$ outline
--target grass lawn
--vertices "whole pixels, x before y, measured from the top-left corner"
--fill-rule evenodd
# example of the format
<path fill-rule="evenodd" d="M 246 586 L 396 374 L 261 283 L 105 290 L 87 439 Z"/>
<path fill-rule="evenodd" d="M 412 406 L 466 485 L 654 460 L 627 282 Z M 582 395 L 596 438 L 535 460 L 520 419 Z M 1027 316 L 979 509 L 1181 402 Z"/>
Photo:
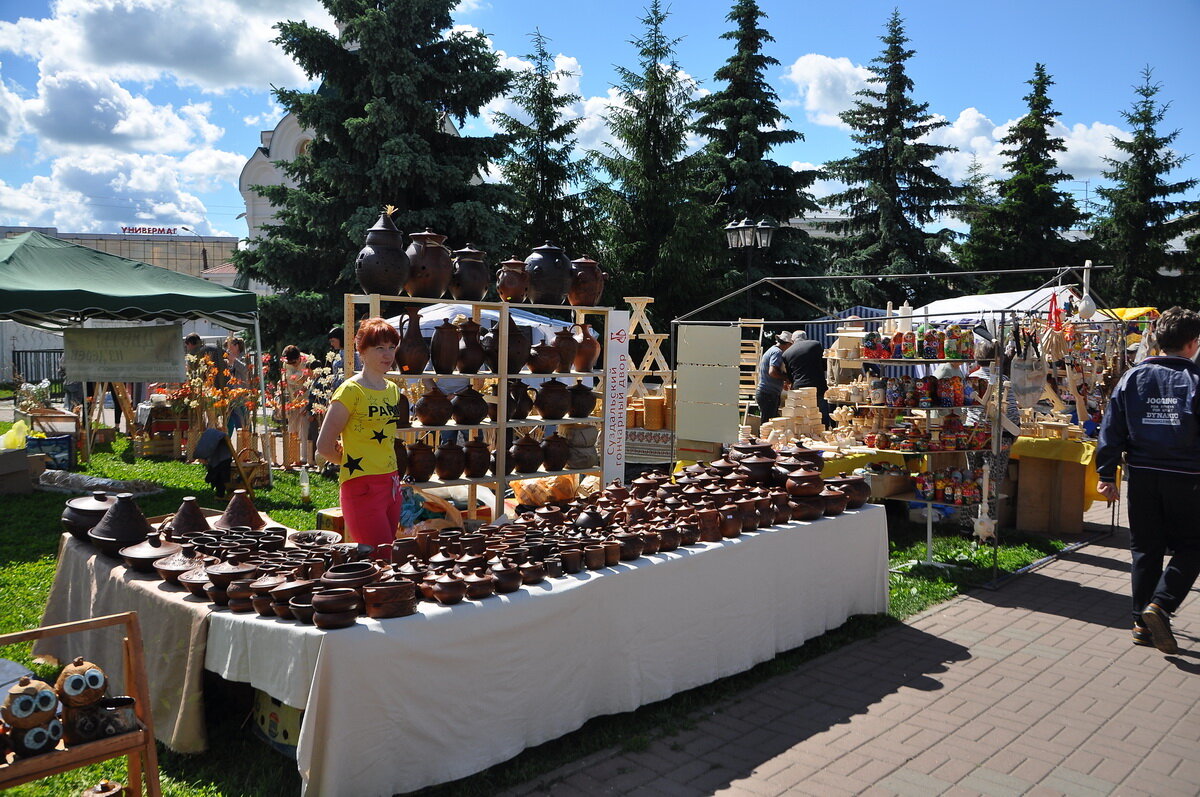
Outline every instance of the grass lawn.
<path fill-rule="evenodd" d="M 890 615 L 852 617 L 846 624 L 754 668 L 625 714 L 594 719 L 576 732 L 528 751 L 481 774 L 428 791 L 433 794 L 483 795 L 524 782 L 585 755 L 616 745 L 629 750 L 644 749 L 652 740 L 691 728 L 702 710 L 708 712 L 752 686 L 850 642 L 869 637 L 911 615 L 991 579 L 991 548 L 975 548 L 963 537 L 948 537 L 937 540 L 934 559 L 964 566 L 950 570 L 914 568 L 906 574 L 892 574 Z M 294 795 L 301 785 L 294 763 L 254 740 L 245 722 L 249 709 L 243 690 L 223 689 L 207 695 L 210 750 L 203 755 L 180 755 L 158 746 L 164 794 L 209 797 L 220 795 Z M 31 495 L 3 496 L 5 522 L 0 527 L 0 634 L 38 626 L 53 577 L 60 530 L 58 519 L 67 495 L 37 491 Z M 205 506 L 221 506 L 203 480 L 202 465 L 132 459 L 124 437 L 110 448 L 98 450 L 84 470 L 94 475 L 120 479 L 146 479 L 165 486 L 164 494 L 137 499 L 146 516 L 172 513 L 185 495 L 196 495 Z M 296 474 L 277 473 L 274 488 L 259 491 L 256 505 L 282 524 L 301 529 L 315 528 L 315 508 L 337 504 L 336 483 L 314 478 L 312 505 L 301 504 Z M 125 781 L 123 760 L 118 759 L 5 792 L 16 795 L 74 795 L 105 777 Z M 1062 546 L 1054 541 L 1006 541 L 1000 550 L 1002 570 L 1015 570 Z M 54 670 L 31 663 L 29 644 L 0 647 L 0 656 L 26 664 L 53 682 Z M 892 563 L 924 557 L 924 544 L 902 536 L 892 542 Z"/>

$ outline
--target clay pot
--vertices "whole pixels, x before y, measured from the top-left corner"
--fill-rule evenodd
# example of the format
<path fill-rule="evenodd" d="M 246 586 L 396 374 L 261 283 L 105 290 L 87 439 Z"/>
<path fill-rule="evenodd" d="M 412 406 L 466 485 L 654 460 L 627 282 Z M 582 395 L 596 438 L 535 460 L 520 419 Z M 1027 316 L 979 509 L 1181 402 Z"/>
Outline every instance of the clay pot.
<path fill-rule="evenodd" d="M 824 514 L 825 501 L 820 495 L 811 497 L 793 496 L 788 500 L 791 507 L 793 521 L 813 521 L 821 518 Z"/>
<path fill-rule="evenodd" d="M 560 357 L 558 349 L 552 343 L 541 343 L 531 349 L 527 362 L 530 372 L 534 374 L 543 374 L 556 372 L 560 363 Z"/>
<path fill-rule="evenodd" d="M 583 553 L 581 549 L 568 549 L 559 551 L 559 557 L 562 563 L 563 571 L 568 574 L 574 574 L 580 572 L 583 568 Z"/>
<path fill-rule="evenodd" d="M 377 580 L 380 574 L 380 568 L 375 563 L 368 561 L 348 561 L 340 564 L 336 564 L 328 568 L 320 579 L 320 584 L 327 587 L 336 588 L 348 588 L 356 590 Z M 329 611 L 341 611 L 332 609 Z"/>
<path fill-rule="evenodd" d="M 643 537 L 639 534 L 631 532 L 623 532 L 615 535 L 614 539 L 620 544 L 620 561 L 631 561 L 635 560 L 641 556 L 644 550 L 645 544 Z"/>
<path fill-rule="evenodd" d="M 546 569 L 544 563 L 540 562 L 527 562 L 519 567 L 523 585 L 532 585 L 540 583 L 546 578 Z"/>
<path fill-rule="evenodd" d="M 491 458 L 491 449 L 483 439 L 469 440 L 464 447 L 464 466 L 463 475 L 467 478 L 481 478 L 487 475 Z"/>
<path fill-rule="evenodd" d="M 373 619 L 383 619 L 410 615 L 415 612 L 417 600 L 416 585 L 409 581 L 400 581 L 381 585 L 363 587 L 363 601 L 365 613 Z"/>
<path fill-rule="evenodd" d="M 510 393 L 507 413 L 510 420 L 525 420 L 533 409 L 537 390 L 529 386 L 521 380 L 510 380 Z"/>
<path fill-rule="evenodd" d="M 406 251 L 410 264 L 410 271 L 404 287 L 409 296 L 436 299 L 442 298 L 448 288 L 453 269 L 450 251 L 443 244 L 447 236 L 434 233 L 427 228 L 424 232 L 410 234 L 411 242 Z"/>
<path fill-rule="evenodd" d="M 770 459 L 773 461 L 777 455 L 770 443 L 752 439 L 747 441 L 741 441 L 730 446 L 726 456 L 730 461 L 739 462 L 747 457 L 756 456 Z"/>
<path fill-rule="evenodd" d="M 271 589 L 269 593 L 275 602 L 289 602 L 300 596 L 308 596 L 316 586 L 316 581 L 309 579 L 304 579 L 286 576 L 284 582 Z"/>
<path fill-rule="evenodd" d="M 154 563 L 161 559 L 178 553 L 183 549 L 180 544 L 163 541 L 159 532 L 153 530 L 144 542 L 121 548 L 119 554 L 129 568 L 135 571 L 145 573 L 154 572 Z"/>
<path fill-rule="evenodd" d="M 116 502 L 117 498 L 102 491 L 95 491 L 89 496 L 73 498 L 66 501 L 64 510 L 61 517 L 62 528 L 74 537 L 83 541 L 88 541 L 88 531 L 98 524 L 108 510 Z"/>
<path fill-rule="evenodd" d="M 513 464 L 513 470 L 517 473 L 529 473 L 536 472 L 542 463 L 543 454 L 539 443 L 527 433 L 515 441 L 508 451 L 509 459 Z"/>
<path fill-rule="evenodd" d="M 509 302 L 521 302 L 525 300 L 528 292 L 529 284 L 529 275 L 525 270 L 525 263 L 515 259 L 511 259 L 502 263 L 496 274 L 496 285 L 497 293 L 502 301 Z"/>
<path fill-rule="evenodd" d="M 311 604 L 311 596 L 307 594 L 291 597 L 288 601 L 288 605 L 293 615 L 294 619 L 303 624 L 309 625 L 313 624 L 313 619 L 315 611 Z"/>
<path fill-rule="evenodd" d="M 819 495 L 824 487 L 824 482 L 818 471 L 799 470 L 789 475 L 785 483 L 785 488 L 789 494 L 795 497 L 799 496 L 810 497 Z"/>
<path fill-rule="evenodd" d="M 846 493 L 848 499 L 846 509 L 856 509 L 862 507 L 870 497 L 871 491 L 870 486 L 862 476 L 853 476 L 840 472 L 839 477 L 823 480 L 826 485 L 841 490 Z"/>
<path fill-rule="evenodd" d="M 466 593 L 466 585 L 462 578 L 453 575 L 449 573 L 443 573 L 433 580 L 432 589 L 433 598 L 443 605 L 451 605 L 461 602 Z"/>
<path fill-rule="evenodd" d="M 314 593 L 310 598 L 315 611 L 323 613 L 357 612 L 361 602 L 360 594 L 357 589 L 346 587 L 327 589 L 321 592 Z"/>
<path fill-rule="evenodd" d="M 333 613 L 314 611 L 312 616 L 313 624 L 318 628 L 325 630 L 333 630 L 350 627 L 356 624 L 358 614 L 357 610 Z"/>
<path fill-rule="evenodd" d="M 251 599 L 254 609 L 261 617 L 276 618 L 276 613 L 271 596 L 266 596 L 254 595 Z"/>
<path fill-rule="evenodd" d="M 460 374 L 476 374 L 486 359 L 480 337 L 481 326 L 473 320 L 468 319 L 459 326 L 460 341 L 456 366 Z"/>
<path fill-rule="evenodd" d="M 570 400 L 567 414 L 573 418 L 583 418 L 590 417 L 597 403 L 599 397 L 591 388 L 583 384 L 582 380 L 577 380 L 575 385 L 569 388 Z"/>
<path fill-rule="evenodd" d="M 408 445 L 408 454 L 407 475 L 413 482 L 427 482 L 432 476 L 436 468 L 435 452 L 429 445 L 421 441 L 416 441 Z"/>
<path fill-rule="evenodd" d="M 419 307 L 414 305 L 406 308 L 407 316 L 403 323 L 404 327 L 400 342 L 396 354 L 396 363 L 399 370 L 406 374 L 416 374 L 423 373 L 430 358 L 430 347 L 421 334 L 420 328 Z"/>
<path fill-rule="evenodd" d="M 458 362 L 460 343 L 460 334 L 458 328 L 448 319 L 444 319 L 442 323 L 435 328 L 430 343 L 430 359 L 434 372 L 440 374 L 449 374 L 454 372 Z"/>
<path fill-rule="evenodd" d="M 591 326 L 586 324 L 577 324 L 572 327 L 577 327 L 580 331 L 575 337 L 577 344 L 577 349 L 572 369 L 579 372 L 593 372 L 600 356 L 601 344 L 591 333 Z"/>
<path fill-rule="evenodd" d="M 600 544 L 585 545 L 584 552 L 584 561 L 585 567 L 589 570 L 595 570 L 605 567 L 605 548 Z"/>
<path fill-rule="evenodd" d="M 846 493 L 840 490 L 830 487 L 821 492 L 820 496 L 824 502 L 824 512 L 825 516 L 835 516 L 840 514 L 846 509 L 848 501 L 848 497 Z"/>
<path fill-rule="evenodd" d="M 430 385 L 426 393 L 419 398 L 413 406 L 413 411 L 419 421 L 425 426 L 442 426 L 447 424 L 453 413 L 453 406 L 449 397 L 435 383 Z"/>
<path fill-rule="evenodd" d="M 775 459 L 756 455 L 752 455 L 742 458 L 739 462 L 739 466 L 740 470 L 750 476 L 753 482 L 760 484 L 764 483 L 769 479 L 774 466 Z"/>
<path fill-rule="evenodd" d="M 195 568 L 215 564 L 218 560 L 214 557 L 207 556 L 198 552 L 193 544 L 185 541 L 177 553 L 156 560 L 153 565 L 154 569 L 164 581 L 175 584 L 179 584 L 179 578 L 185 573 Z"/>
<path fill-rule="evenodd" d="M 569 304 L 573 306 L 598 306 L 608 275 L 600 269 L 597 262 L 585 257 L 571 261 L 571 278 L 568 290 L 567 297 Z"/>
<path fill-rule="evenodd" d="M 661 536 L 658 531 L 654 529 L 650 529 L 641 533 L 644 544 L 643 555 L 652 555 L 658 553 L 661 545 Z"/>
<path fill-rule="evenodd" d="M 661 539 L 658 550 L 661 552 L 667 552 L 677 550 L 681 543 L 681 527 L 669 524 L 663 524 L 656 529 Z"/>
<path fill-rule="evenodd" d="M 611 525 L 612 519 L 612 513 L 606 513 L 595 507 L 584 507 L 574 519 L 573 524 L 576 528 L 583 529 L 601 529 L 606 528 Z"/>
<path fill-rule="evenodd" d="M 195 496 L 185 496 L 174 514 L 166 524 L 164 529 L 167 539 L 173 540 L 181 535 L 193 532 L 209 532 L 211 529 L 208 520 Z"/>
<path fill-rule="evenodd" d="M 508 324 L 507 359 L 505 366 L 505 372 L 509 374 L 516 374 L 524 367 L 528 359 L 531 346 L 531 334 L 516 323 L 510 315 Z M 485 360 L 493 373 L 501 373 L 500 352 L 500 334 L 498 326 L 483 337 L 482 343 L 485 354 Z"/>
<path fill-rule="evenodd" d="M 398 295 L 408 280 L 410 269 L 409 259 L 403 249 L 402 235 L 385 211 L 380 216 L 374 226 L 368 229 L 364 247 L 359 251 L 355 264 L 355 273 L 360 285 L 366 294 Z"/>
<path fill-rule="evenodd" d="M 234 580 L 251 578 L 257 573 L 257 565 L 239 561 L 238 556 L 226 556 L 226 560 L 206 567 L 205 572 L 213 585 L 223 590 Z"/>
<path fill-rule="evenodd" d="M 722 538 L 730 538 L 740 536 L 743 526 L 743 517 L 741 508 L 733 502 L 729 502 L 719 508 L 719 525 Z"/>
<path fill-rule="evenodd" d="M 495 584 L 495 589 L 498 594 L 504 594 L 514 592 L 522 586 L 521 574 L 518 566 L 506 558 L 502 558 L 499 562 L 491 566 L 490 572 Z"/>
<path fill-rule="evenodd" d="M 460 301 L 483 301 L 489 282 L 488 268 L 484 262 L 484 252 L 473 248 L 469 242 L 464 248 L 453 252 L 454 264 L 449 287 L 450 293 L 453 298 Z"/>
<path fill-rule="evenodd" d="M 572 370 L 579 345 L 572 333 L 571 328 L 569 327 L 557 331 L 552 344 L 558 354 L 559 360 L 555 370 L 559 372 L 567 372 Z"/>
<path fill-rule="evenodd" d="M 552 378 L 541 384 L 537 391 L 537 396 L 534 401 L 534 407 L 538 409 L 541 418 L 547 420 L 556 420 L 564 418 L 571 405 L 571 395 L 566 385 L 556 379 Z"/>
<path fill-rule="evenodd" d="M 757 500 L 751 496 L 734 501 L 740 512 L 742 524 L 741 531 L 755 531 L 758 527 L 758 509 Z"/>
<path fill-rule="evenodd" d="M 463 447 L 451 441 L 447 441 L 441 444 L 435 452 L 435 471 L 440 481 L 446 481 L 458 479 L 462 476 L 465 466 L 465 452 Z"/>
<path fill-rule="evenodd" d="M 488 404 L 484 396 L 472 387 L 468 386 L 456 392 L 450 400 L 453 420 L 460 425 L 471 425 L 481 423 L 488 415 Z"/>
<path fill-rule="evenodd" d="M 119 558 L 119 549 L 137 544 L 145 540 L 153 530 L 130 493 L 117 494 L 116 500 L 107 510 L 98 523 L 88 530 L 88 538 L 101 552 L 114 558 Z"/>
<path fill-rule="evenodd" d="M 474 600 L 481 600 L 491 596 L 495 593 L 495 582 L 491 576 L 479 568 L 468 573 L 463 579 L 466 585 L 465 597 Z"/>
<path fill-rule="evenodd" d="M 541 447 L 544 467 L 547 472 L 563 470 L 566 466 L 570 455 L 570 443 L 556 432 L 542 440 Z"/>
<path fill-rule="evenodd" d="M 571 279 L 571 262 L 561 249 L 548 241 L 541 246 L 535 248 L 525 261 L 525 270 L 529 277 L 528 297 L 533 304 L 560 305 L 565 302 Z"/>

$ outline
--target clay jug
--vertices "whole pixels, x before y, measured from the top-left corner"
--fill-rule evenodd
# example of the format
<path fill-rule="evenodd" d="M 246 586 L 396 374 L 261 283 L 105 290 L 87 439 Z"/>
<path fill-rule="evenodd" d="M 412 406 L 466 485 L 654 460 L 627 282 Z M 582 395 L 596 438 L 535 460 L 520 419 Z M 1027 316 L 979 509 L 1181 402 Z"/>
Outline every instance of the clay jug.
<path fill-rule="evenodd" d="M 556 332 L 553 344 L 559 356 L 559 364 L 556 370 L 564 373 L 572 370 L 579 344 L 574 337 L 569 327 Z"/>
<path fill-rule="evenodd" d="M 518 473 L 531 473 L 537 471 L 542 462 L 542 451 L 539 443 L 527 433 L 513 443 L 508 452 L 514 471 Z"/>
<path fill-rule="evenodd" d="M 424 232 L 410 234 L 411 242 L 406 252 L 410 263 L 410 271 L 405 285 L 406 291 L 410 296 L 435 299 L 442 298 L 449 284 L 453 269 L 450 251 L 443 244 L 447 236 L 434 233 L 427 228 Z"/>
<path fill-rule="evenodd" d="M 453 406 L 449 398 L 434 382 L 425 394 L 419 398 L 413 407 L 414 412 L 423 426 L 444 426 L 453 414 Z"/>
<path fill-rule="evenodd" d="M 435 472 L 440 480 L 446 481 L 460 478 L 463 474 L 465 466 L 465 452 L 462 446 L 449 440 L 440 445 L 435 452 Z"/>
<path fill-rule="evenodd" d="M 506 372 L 510 374 L 516 374 L 522 369 L 528 360 L 531 344 L 531 338 L 530 333 L 517 325 L 510 315 L 509 321 Z M 483 340 L 485 359 L 493 373 L 500 373 L 500 333 L 498 327 L 490 332 Z"/>
<path fill-rule="evenodd" d="M 460 340 L 456 365 L 460 374 L 477 374 L 485 359 L 484 352 L 480 337 L 481 326 L 473 320 L 468 319 L 459 326 Z"/>
<path fill-rule="evenodd" d="M 440 374 L 449 374 L 454 371 L 458 360 L 460 344 L 460 337 L 458 328 L 448 319 L 444 319 L 442 323 L 434 330 L 430 344 L 430 359 L 434 372 Z"/>
<path fill-rule="evenodd" d="M 601 344 L 591 333 L 591 326 L 586 324 L 577 324 L 572 326 L 577 328 L 581 331 L 575 336 L 578 346 L 573 365 L 575 371 L 584 372 L 590 372 L 594 370 L 600 355 Z"/>
<path fill-rule="evenodd" d="M 573 306 L 598 306 L 607 277 L 606 273 L 601 270 L 597 262 L 586 257 L 572 261 L 571 278 L 567 296 L 569 304 Z"/>
<path fill-rule="evenodd" d="M 398 295 L 407 282 L 410 270 L 409 258 L 403 250 L 402 235 L 385 211 L 380 216 L 375 225 L 367 231 L 365 244 L 358 254 L 355 265 L 356 276 L 364 292 L 369 294 Z"/>
<path fill-rule="evenodd" d="M 536 374 L 545 374 L 557 372 L 560 361 L 559 350 L 552 344 L 548 343 L 541 343 L 531 349 L 528 359 L 529 372 Z"/>
<path fill-rule="evenodd" d="M 543 462 L 546 472 L 563 470 L 566 466 L 570 452 L 570 446 L 567 439 L 555 433 L 543 439 L 541 445 Z"/>
<path fill-rule="evenodd" d="M 569 388 L 570 400 L 568 415 L 574 418 L 584 418 L 590 416 L 598 400 L 597 394 L 589 387 L 583 384 L 582 380 L 577 380 L 575 385 Z"/>
<path fill-rule="evenodd" d="M 467 442 L 464 448 L 465 455 L 464 468 L 464 476 L 468 478 L 483 478 L 487 473 L 491 463 L 491 449 L 481 437 Z"/>
<path fill-rule="evenodd" d="M 412 306 L 406 309 L 408 315 L 404 322 L 404 333 L 396 352 L 396 362 L 400 371 L 405 374 L 412 374 L 424 372 L 430 356 L 429 346 L 421 334 L 420 328 L 419 307 Z"/>
<path fill-rule="evenodd" d="M 432 476 L 436 467 L 434 450 L 427 444 L 421 441 L 417 441 L 408 445 L 408 454 L 407 475 L 413 482 L 427 482 Z"/>
<path fill-rule="evenodd" d="M 525 270 L 529 277 L 528 295 L 533 304 L 560 305 L 565 302 L 571 279 L 571 262 L 566 256 L 561 248 L 548 241 L 541 246 L 535 248 L 525 261 Z"/>
<path fill-rule="evenodd" d="M 402 476 L 407 472 L 408 456 L 408 452 L 406 446 L 400 439 L 396 438 L 393 444 L 397 465 L 396 469 L 398 474 Z"/>
<path fill-rule="evenodd" d="M 534 398 L 537 394 L 536 390 L 519 379 L 510 381 L 510 392 L 508 412 L 510 420 L 525 420 L 534 407 Z"/>
<path fill-rule="evenodd" d="M 537 397 L 534 401 L 534 407 L 538 409 L 541 418 L 547 420 L 555 420 L 562 419 L 566 414 L 570 406 L 571 396 L 565 384 L 555 379 L 549 379 L 538 388 Z"/>
<path fill-rule="evenodd" d="M 485 252 L 474 249 L 469 242 L 463 249 L 453 251 L 454 265 L 449 288 L 452 297 L 461 301 L 482 301 L 488 285 L 488 271 L 484 261 Z"/>
<path fill-rule="evenodd" d="M 529 284 L 529 275 L 525 270 L 525 262 L 515 259 L 511 259 L 502 263 L 496 274 L 496 289 L 501 300 L 507 302 L 522 302 L 526 300 Z"/>
<path fill-rule="evenodd" d="M 468 386 L 456 392 L 450 400 L 452 408 L 452 416 L 456 424 L 463 425 L 471 425 L 481 423 L 488 414 L 488 405 L 484 396 L 472 387 Z"/>
<path fill-rule="evenodd" d="M 402 429 L 411 427 L 411 413 L 409 400 L 407 396 L 401 392 L 397 402 L 394 406 L 393 415 L 396 427 Z"/>

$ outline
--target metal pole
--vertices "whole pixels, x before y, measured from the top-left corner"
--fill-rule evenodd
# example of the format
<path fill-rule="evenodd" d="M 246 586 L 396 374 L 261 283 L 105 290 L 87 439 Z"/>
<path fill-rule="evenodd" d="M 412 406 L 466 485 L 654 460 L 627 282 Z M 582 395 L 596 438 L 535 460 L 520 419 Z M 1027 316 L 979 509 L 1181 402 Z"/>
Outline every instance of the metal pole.
<path fill-rule="evenodd" d="M 258 372 L 260 388 L 260 399 L 258 403 L 252 420 L 253 424 L 253 433 L 258 435 L 259 441 L 260 455 L 265 463 L 269 487 L 273 486 L 273 472 L 270 466 L 271 458 L 267 450 L 267 446 L 270 435 L 259 434 L 259 417 L 265 406 L 265 369 L 262 359 L 263 350 L 259 316 L 257 311 L 254 316 L 254 324 Z"/>

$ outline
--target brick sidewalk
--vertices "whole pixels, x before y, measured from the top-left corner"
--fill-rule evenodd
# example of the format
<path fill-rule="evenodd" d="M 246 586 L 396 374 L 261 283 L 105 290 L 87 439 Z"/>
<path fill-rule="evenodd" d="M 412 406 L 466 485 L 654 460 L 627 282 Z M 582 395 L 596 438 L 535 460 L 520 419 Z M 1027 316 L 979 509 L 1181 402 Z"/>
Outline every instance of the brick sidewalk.
<path fill-rule="evenodd" d="M 1172 657 L 1130 643 L 1127 533 L 1122 530 L 993 591 L 979 590 L 948 602 L 906 623 L 807 663 L 794 672 L 763 683 L 701 717 L 693 729 L 656 741 L 643 752 L 605 751 L 559 769 L 508 794 L 714 794 L 945 794 L 1196 795 L 1200 788 L 1200 596 L 1193 594 L 1175 621 L 1183 652 Z M 1101 506 L 1089 513 L 1089 520 L 1108 522 L 1108 512 Z"/>

